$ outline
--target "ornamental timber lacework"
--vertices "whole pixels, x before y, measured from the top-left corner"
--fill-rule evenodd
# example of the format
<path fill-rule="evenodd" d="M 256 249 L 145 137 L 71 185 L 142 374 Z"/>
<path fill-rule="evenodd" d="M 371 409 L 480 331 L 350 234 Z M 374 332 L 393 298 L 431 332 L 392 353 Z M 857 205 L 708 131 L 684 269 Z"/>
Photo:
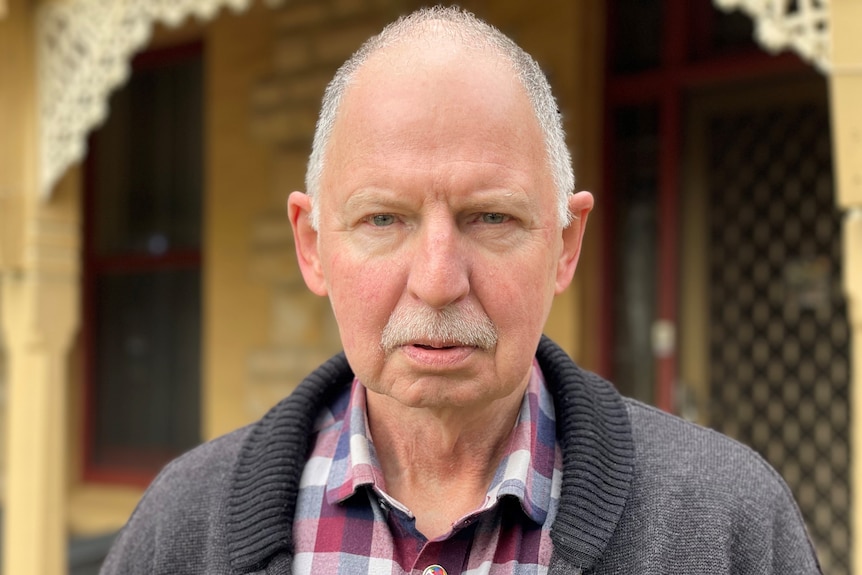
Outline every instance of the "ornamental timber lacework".
<path fill-rule="evenodd" d="M 39 190 L 43 198 L 49 196 L 52 188 L 68 167 L 84 157 L 87 134 L 105 120 L 109 95 L 114 89 L 125 83 L 129 75 L 129 63 L 133 55 L 147 44 L 155 23 L 177 26 L 191 15 L 208 22 L 225 6 L 238 13 L 249 8 L 253 0 L 65 0 L 57 2 L 42 2 L 39 9 L 37 29 L 40 121 L 40 167 Z M 284 0 L 265 0 L 270 7 L 279 4 Z"/>
<path fill-rule="evenodd" d="M 831 60 L 831 37 L 829 25 L 829 8 L 830 0 L 713 0 L 713 4 L 726 11 L 740 9 L 750 16 L 755 22 L 756 27 L 755 36 L 759 44 L 770 53 L 775 53 L 784 49 L 792 49 L 804 59 L 811 62 L 822 72 L 829 72 Z"/>

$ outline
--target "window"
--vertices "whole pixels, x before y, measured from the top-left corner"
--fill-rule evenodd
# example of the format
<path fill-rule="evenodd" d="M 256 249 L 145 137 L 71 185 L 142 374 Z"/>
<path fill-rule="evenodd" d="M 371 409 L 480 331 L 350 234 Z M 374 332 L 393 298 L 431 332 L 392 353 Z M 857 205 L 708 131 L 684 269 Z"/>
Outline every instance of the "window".
<path fill-rule="evenodd" d="M 85 379 L 86 383 L 84 474 L 87 480 L 146 484 L 167 461 L 200 442 L 201 225 L 203 178 L 202 50 L 198 44 L 146 53 L 135 60 L 129 82 L 111 97 L 109 118 L 92 137 L 86 170 L 84 272 Z"/>

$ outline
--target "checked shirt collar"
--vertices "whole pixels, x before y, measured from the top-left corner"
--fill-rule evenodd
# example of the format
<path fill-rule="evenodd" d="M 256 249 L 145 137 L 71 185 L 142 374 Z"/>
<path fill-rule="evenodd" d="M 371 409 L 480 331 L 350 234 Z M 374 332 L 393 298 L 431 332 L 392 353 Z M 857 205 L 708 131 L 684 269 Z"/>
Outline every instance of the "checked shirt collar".
<path fill-rule="evenodd" d="M 553 401 L 546 387 L 538 364 L 534 361 L 530 378 L 507 449 L 496 471 L 482 506 L 471 515 L 483 512 L 494 507 L 501 498 L 508 496 L 517 498 L 525 515 L 539 526 L 545 522 L 552 500 L 559 497 L 558 481 L 560 462 L 556 459 L 555 425 Z M 412 517 L 410 511 L 386 492 L 385 482 L 368 429 L 365 387 L 354 378 L 349 399 L 326 486 L 326 499 L 331 504 L 343 503 L 364 487 L 370 488 L 389 505 Z M 555 482 L 555 462 L 558 471 Z"/>

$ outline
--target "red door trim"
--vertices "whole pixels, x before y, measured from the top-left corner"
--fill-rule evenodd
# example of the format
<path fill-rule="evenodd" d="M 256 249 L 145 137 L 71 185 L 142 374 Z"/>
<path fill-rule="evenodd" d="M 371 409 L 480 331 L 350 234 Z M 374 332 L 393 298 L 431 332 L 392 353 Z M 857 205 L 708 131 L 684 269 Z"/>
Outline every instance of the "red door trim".
<path fill-rule="evenodd" d="M 743 51 L 691 61 L 687 59 L 688 43 L 696 41 L 691 31 L 695 21 L 709 15 L 709 21 L 698 21 L 697 32 L 706 35 L 711 28 L 714 10 L 708 0 L 662 0 L 663 20 L 661 64 L 657 69 L 629 74 L 616 74 L 613 69 L 613 40 L 619 36 L 613 26 L 616 1 L 610 3 L 606 16 L 605 91 L 607 103 L 604 110 L 603 171 L 604 182 L 603 249 L 608 256 L 601 258 L 603 271 L 599 274 L 601 301 L 599 369 L 603 375 L 613 378 L 614 321 L 615 313 L 614 299 L 616 239 L 613 154 L 615 139 L 613 120 L 616 109 L 629 106 L 653 104 L 659 107 L 658 238 L 657 320 L 669 322 L 677 332 L 680 282 L 679 255 L 679 208 L 681 189 L 682 125 L 686 91 L 694 88 L 797 72 L 809 67 L 793 54 L 769 55 L 759 50 Z M 657 407 L 667 411 L 675 411 L 674 395 L 678 366 L 676 349 L 655 358 L 656 380 L 653 399 Z"/>

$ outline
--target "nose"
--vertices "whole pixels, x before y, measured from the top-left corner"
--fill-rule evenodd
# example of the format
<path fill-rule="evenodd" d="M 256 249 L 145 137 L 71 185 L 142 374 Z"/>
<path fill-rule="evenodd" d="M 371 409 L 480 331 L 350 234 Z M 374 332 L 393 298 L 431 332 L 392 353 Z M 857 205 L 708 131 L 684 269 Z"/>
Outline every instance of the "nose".
<path fill-rule="evenodd" d="M 411 295 L 434 309 L 441 309 L 466 297 L 470 290 L 470 267 L 468 254 L 465 249 L 463 238 L 456 223 L 448 218 L 437 218 L 423 223 L 414 238 L 415 244 L 411 252 L 410 273 L 408 283 L 408 289 Z"/>

